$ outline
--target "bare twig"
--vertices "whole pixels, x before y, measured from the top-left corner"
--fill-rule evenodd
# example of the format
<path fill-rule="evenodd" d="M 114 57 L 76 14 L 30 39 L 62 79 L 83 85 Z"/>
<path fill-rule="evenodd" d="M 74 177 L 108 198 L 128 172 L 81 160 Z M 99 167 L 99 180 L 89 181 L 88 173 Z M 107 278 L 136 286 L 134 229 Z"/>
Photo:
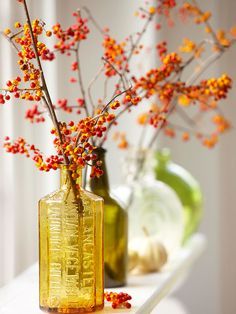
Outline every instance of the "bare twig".
<path fill-rule="evenodd" d="M 95 76 L 91 81 L 88 86 L 88 95 L 91 106 L 92 105 L 93 109 L 93 113 L 94 115 L 95 107 L 93 100 L 91 91 L 92 87 L 99 77 L 103 71 L 104 70 L 104 66 L 101 66 L 99 70 Z"/>
<path fill-rule="evenodd" d="M 206 137 L 210 137 L 210 134 L 207 134 L 200 132 L 197 130 L 193 128 L 184 127 L 184 126 L 172 123 L 173 122 L 168 121 L 168 126 L 169 126 L 175 129 L 176 130 L 183 132 L 187 132 L 188 133 L 196 136 L 197 134 L 201 134 L 201 135 Z"/>
<path fill-rule="evenodd" d="M 106 105 L 102 110 L 102 113 L 106 112 L 110 104 L 116 100 L 116 98 L 117 98 L 122 95 L 126 93 L 132 89 L 132 86 L 130 87 L 129 88 L 124 90 L 120 92 L 114 96 L 112 98 Z"/>
<path fill-rule="evenodd" d="M 80 89 L 84 102 L 84 107 L 87 118 L 89 116 L 88 105 L 87 103 L 85 90 L 83 81 L 81 68 L 80 61 L 80 42 L 78 42 L 77 48 L 75 52 L 77 65 L 78 65 L 78 71 L 77 69 L 79 83 Z"/>
<path fill-rule="evenodd" d="M 208 57 L 206 60 L 198 70 L 194 72 L 193 73 L 188 80 L 187 79 L 186 85 L 190 85 L 194 83 L 209 67 L 212 64 L 218 59 L 222 56 L 223 52 L 224 51 L 221 51 L 217 52 Z"/>
<path fill-rule="evenodd" d="M 195 120 L 190 117 L 189 116 L 180 106 L 177 106 L 176 109 L 177 114 L 179 114 L 184 121 L 189 125 L 191 126 L 195 125 L 196 121 L 195 123 Z"/>
<path fill-rule="evenodd" d="M 110 104 L 116 100 L 116 98 L 117 98 L 127 92 L 132 88 L 130 86 L 130 88 L 119 93 L 110 100 L 105 106 L 102 110 L 101 113 L 96 116 L 92 118 L 92 120 L 96 120 L 96 124 L 98 121 L 99 117 L 104 116 L 102 115 L 106 114 L 109 109 Z M 82 134 L 78 133 L 75 143 L 75 147 L 77 146 L 81 135 Z"/>
<path fill-rule="evenodd" d="M 216 52 L 207 58 L 202 65 L 197 71 L 192 74 L 186 83 L 186 85 L 190 85 L 194 83 L 211 65 L 222 56 L 225 52 L 229 50 L 229 48 L 233 46 L 236 42 L 235 40 L 232 40 L 231 43 L 230 47 L 224 49 L 220 51 Z"/>
<path fill-rule="evenodd" d="M 121 83 L 122 81 L 123 88 L 125 91 L 127 82 L 126 77 L 126 76 L 121 74 L 116 68 L 109 60 L 104 57 L 102 57 L 102 59 L 104 62 L 105 63 L 109 65 L 117 74 L 120 78 Z M 126 79 L 126 83 L 125 81 Z"/>
<path fill-rule="evenodd" d="M 99 145 L 99 147 L 102 147 L 105 142 L 106 139 L 109 132 L 111 128 L 121 116 L 133 106 L 133 104 L 130 104 L 124 108 L 118 113 L 113 121 L 111 121 L 107 127 L 106 133 L 105 134 Z"/>
<path fill-rule="evenodd" d="M 52 102 L 48 89 L 47 85 L 42 66 L 40 58 L 38 53 L 37 44 L 37 39 L 33 32 L 31 21 L 27 5 L 26 0 L 23 0 L 23 3 L 27 19 L 27 21 L 29 28 L 31 36 L 33 47 L 35 54 L 37 62 L 40 72 L 42 83 L 42 89 L 44 90 L 45 94 L 45 99 L 47 103 L 48 108 L 50 108 L 50 115 L 58 134 L 61 143 L 62 145 L 63 141 L 58 121 L 56 115 L 54 111 Z"/>
<path fill-rule="evenodd" d="M 86 12 L 89 20 L 93 23 L 95 27 L 102 35 L 106 35 L 106 33 L 98 23 L 93 16 L 91 12 L 88 8 L 84 6 L 82 9 Z"/>
<path fill-rule="evenodd" d="M 121 77 L 122 78 L 123 78 L 126 71 L 127 66 L 130 62 L 133 56 L 133 54 L 135 50 L 138 46 L 147 30 L 149 25 L 153 19 L 154 15 L 150 14 L 149 15 L 149 16 L 141 31 L 141 32 L 138 33 L 138 36 L 134 43 L 132 38 L 132 44 L 131 49 L 127 57 L 126 63 L 124 67 L 123 72 L 119 75 L 120 77 L 117 84 L 119 86 L 122 81 Z M 104 138 L 101 142 L 100 146 L 104 145 L 105 139 L 114 123 L 114 121 L 112 121 L 108 126 L 106 134 Z M 126 110 L 126 109 L 122 111 L 121 116 Z M 105 86 L 105 96 L 106 94 L 106 90 L 107 86 Z M 115 97 L 115 94 L 114 95 Z M 105 97 L 104 98 L 105 100 Z"/>
<path fill-rule="evenodd" d="M 33 32 L 31 20 L 26 0 L 23 0 L 23 4 L 29 28 L 32 41 L 33 47 L 40 72 L 42 84 L 42 88 L 44 92 L 45 96 L 43 100 L 49 112 L 49 114 L 56 130 L 58 135 L 64 160 L 66 166 L 67 164 L 67 167 L 70 163 L 69 158 L 66 156 L 62 147 L 63 145 L 63 139 L 60 128 L 60 125 L 57 119 L 57 118 L 53 105 L 47 85 L 42 66 L 37 47 L 37 37 L 33 35 L 35 34 Z M 68 169 L 68 176 L 71 183 L 71 187 L 73 191 L 74 197 L 76 198 L 79 192 L 76 188 L 75 183 L 73 179 L 70 171 Z"/>
<path fill-rule="evenodd" d="M 143 144 L 144 142 L 147 130 L 147 124 L 145 124 L 142 129 L 138 144 L 138 148 L 139 150 L 143 148 L 142 147 L 145 145 Z"/>
<path fill-rule="evenodd" d="M 107 97 L 107 95 L 108 85 L 109 79 L 107 76 L 104 82 L 104 92 L 103 97 L 103 101 L 104 103 Z"/>
<path fill-rule="evenodd" d="M 207 20 L 205 21 L 204 22 L 204 23 L 208 29 L 210 34 L 211 34 L 212 37 L 216 46 L 218 47 L 220 51 L 223 50 L 224 50 L 224 48 L 219 41 L 215 32 L 213 28 L 208 20 Z M 203 15 L 204 15 L 204 13 L 200 8 L 199 4 L 198 4 L 197 0 L 191 0 L 195 6 L 196 6 L 199 11 L 200 14 Z"/>
<path fill-rule="evenodd" d="M 0 32 L 0 33 L 3 37 L 9 41 L 12 46 L 16 51 L 18 54 L 20 50 L 19 49 L 16 44 L 15 44 L 13 40 L 10 40 L 12 39 L 8 36 L 3 33 L 5 32 Z"/>

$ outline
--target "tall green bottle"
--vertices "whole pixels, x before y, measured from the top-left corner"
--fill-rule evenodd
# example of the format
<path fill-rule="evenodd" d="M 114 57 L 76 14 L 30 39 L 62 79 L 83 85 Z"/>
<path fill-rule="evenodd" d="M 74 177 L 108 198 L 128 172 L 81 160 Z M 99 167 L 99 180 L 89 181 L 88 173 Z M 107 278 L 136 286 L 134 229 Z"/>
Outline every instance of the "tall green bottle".
<path fill-rule="evenodd" d="M 110 190 L 105 158 L 106 149 L 101 148 L 97 148 L 96 153 L 98 155 L 98 159 L 102 161 L 101 169 L 103 170 L 104 174 L 99 178 L 93 178 L 90 182 L 90 190 L 100 196 L 104 199 L 104 267 L 105 287 L 109 288 L 122 286 L 126 284 L 127 266 L 127 254 L 128 232 L 128 217 L 127 213 L 110 194 Z"/>
<path fill-rule="evenodd" d="M 202 216 L 203 208 L 202 195 L 200 187 L 198 183 L 195 179 L 187 170 L 171 161 L 171 157 L 169 149 L 165 148 L 157 152 L 155 158 L 156 156 L 155 174 L 157 179 L 165 183 L 171 187 L 177 194 L 181 201 L 183 205 L 184 211 L 184 219 L 185 229 L 184 233 L 183 242 L 184 242 L 197 230 L 201 220 Z"/>

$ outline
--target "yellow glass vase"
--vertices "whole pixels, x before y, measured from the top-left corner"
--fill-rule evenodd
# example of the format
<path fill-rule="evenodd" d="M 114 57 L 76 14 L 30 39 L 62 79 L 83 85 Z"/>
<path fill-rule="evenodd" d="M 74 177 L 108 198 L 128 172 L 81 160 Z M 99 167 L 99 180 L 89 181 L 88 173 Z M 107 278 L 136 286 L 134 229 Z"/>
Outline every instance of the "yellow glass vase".
<path fill-rule="evenodd" d="M 103 275 L 104 271 L 103 262 L 103 199 L 81 188 L 76 190 L 72 184 L 71 176 L 66 167 L 62 165 L 61 172 L 61 184 L 60 189 L 45 197 L 39 201 L 39 223 L 40 271 L 40 308 L 46 312 L 55 313 L 90 313 L 103 308 L 104 304 L 104 299 L 103 295 L 104 291 Z M 81 183 L 81 170 L 80 175 L 79 183 Z"/>

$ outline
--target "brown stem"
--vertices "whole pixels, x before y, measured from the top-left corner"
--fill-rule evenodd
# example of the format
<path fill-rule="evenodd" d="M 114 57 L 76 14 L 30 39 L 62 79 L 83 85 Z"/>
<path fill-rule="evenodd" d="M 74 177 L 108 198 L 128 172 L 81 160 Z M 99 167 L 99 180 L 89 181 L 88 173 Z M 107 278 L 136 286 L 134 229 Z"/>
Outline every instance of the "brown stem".
<path fill-rule="evenodd" d="M 190 85 L 194 83 L 208 68 L 209 66 L 222 56 L 223 52 L 224 51 L 220 51 L 220 52 L 215 53 L 208 57 L 204 63 L 203 63 L 202 67 L 200 67 L 198 71 L 194 72 L 193 73 L 190 77 L 186 83 L 186 85 Z"/>
<path fill-rule="evenodd" d="M 19 89 L 19 88 L 16 90 L 21 92 L 22 91 L 38 91 L 42 89 L 40 88 L 27 88 Z M 9 91 L 9 89 L 5 88 L 1 88 L 0 91 L 10 92 Z"/>
<path fill-rule="evenodd" d="M 151 149 L 160 133 L 166 122 L 166 121 L 173 112 L 175 109 L 178 103 L 177 100 L 176 96 L 175 96 L 172 101 L 172 104 L 170 105 L 170 109 L 167 114 L 166 117 L 166 119 L 162 121 L 162 122 L 159 128 L 157 128 L 157 129 L 150 141 L 148 145 L 148 149 Z"/>
<path fill-rule="evenodd" d="M 103 65 L 99 70 L 95 76 L 91 81 L 88 86 L 88 94 L 89 100 L 93 108 L 93 116 L 95 112 L 95 105 L 93 100 L 92 93 L 91 91 L 92 87 L 99 77 L 103 71 L 104 67 Z"/>
<path fill-rule="evenodd" d="M 191 126 L 195 125 L 195 121 L 190 117 L 189 116 L 181 107 L 177 106 L 176 109 L 176 111 L 187 124 Z"/>
<path fill-rule="evenodd" d="M 126 80 L 126 84 L 124 80 L 125 76 L 122 75 L 110 61 L 104 57 L 102 57 L 102 60 L 110 66 L 117 74 L 119 76 L 123 86 L 124 91 L 126 89 L 126 85 L 127 81 Z"/>
<path fill-rule="evenodd" d="M 117 98 L 122 95 L 126 93 L 132 89 L 132 86 L 130 87 L 129 88 L 124 90 L 121 92 L 120 92 L 114 96 L 112 98 L 106 105 L 102 110 L 101 114 L 102 113 L 106 112 L 110 104 L 116 100 L 116 98 Z"/>
<path fill-rule="evenodd" d="M 123 94 L 129 91 L 130 89 L 130 88 L 128 89 L 123 91 L 119 93 L 110 100 L 105 106 L 102 110 L 101 113 L 96 116 L 92 118 L 92 120 L 96 120 L 96 124 L 98 121 L 99 117 L 103 116 L 108 110 L 111 103 L 117 98 Z M 78 133 L 75 143 L 75 147 L 77 146 L 81 135 L 82 134 Z"/>
<path fill-rule="evenodd" d="M 83 10 L 87 13 L 88 17 L 94 25 L 97 30 L 103 35 L 106 35 L 106 33 L 98 23 L 93 16 L 91 12 L 87 7 L 83 7 Z"/>
<path fill-rule="evenodd" d="M 215 44 L 220 50 L 221 51 L 225 50 L 224 49 L 224 48 L 219 41 L 215 32 L 213 28 L 208 20 L 204 21 L 204 23 L 209 30 L 210 33 L 213 39 Z M 200 14 L 203 15 L 204 15 L 204 12 L 201 10 L 199 5 L 198 4 L 197 0 L 192 0 L 193 3 L 199 11 Z"/>
<path fill-rule="evenodd" d="M 48 110 L 52 121 L 57 132 L 59 138 L 65 164 L 68 166 L 70 162 L 69 159 L 65 154 L 62 146 L 63 144 L 63 140 L 58 120 L 55 112 L 47 85 L 42 66 L 37 47 L 37 39 L 33 32 L 31 20 L 26 0 L 23 0 L 23 3 L 27 20 L 33 45 L 33 47 L 40 72 L 42 83 L 42 88 L 45 94 L 45 96 L 43 99 Z M 78 193 L 78 192 L 75 186 L 75 183 L 72 177 L 71 173 L 68 169 L 68 173 L 75 198 L 77 197 Z"/>
<path fill-rule="evenodd" d="M 24 7 L 30 32 L 34 50 L 37 62 L 40 72 L 42 83 L 42 88 L 44 92 L 46 97 L 47 107 L 50 108 L 49 112 L 55 128 L 56 128 L 61 144 L 63 143 L 62 136 L 60 130 L 58 121 L 56 115 L 54 111 L 53 106 L 50 95 L 48 90 L 47 85 L 42 66 L 40 58 L 38 53 L 37 44 L 37 39 L 35 35 L 34 37 L 32 26 L 30 17 L 27 5 L 26 0 L 23 0 Z"/>
<path fill-rule="evenodd" d="M 168 126 L 169 126 L 179 131 L 187 132 L 193 135 L 197 135 L 195 134 L 199 133 L 204 136 L 206 137 L 210 137 L 210 134 L 205 134 L 201 132 L 199 132 L 196 130 L 192 128 L 188 128 L 181 125 L 176 124 L 172 123 L 169 120 L 168 122 Z"/>
<path fill-rule="evenodd" d="M 194 72 L 186 83 L 186 85 L 190 85 L 194 83 L 208 68 L 211 65 L 222 56 L 225 52 L 229 50 L 229 48 L 233 46 L 236 42 L 234 39 L 233 41 L 232 39 L 231 44 L 229 47 L 225 48 L 224 49 L 209 56 L 204 62 L 197 72 Z"/>
<path fill-rule="evenodd" d="M 143 127 L 140 137 L 138 144 L 138 148 L 139 150 L 143 148 L 142 147 L 145 145 L 143 144 L 144 142 L 147 130 L 147 125 L 146 123 Z"/>
<path fill-rule="evenodd" d="M 186 84 L 186 85 L 190 85 L 194 83 L 206 70 L 211 65 L 218 59 L 221 57 L 226 50 L 225 49 L 223 50 L 210 56 L 204 63 L 203 67 L 195 74 L 190 77 Z M 150 149 L 154 144 L 165 123 L 165 121 L 163 121 L 163 122 L 161 125 L 154 134 L 148 146 Z M 171 111 L 168 112 L 166 119 L 171 115 L 177 105 L 177 100 L 176 100 L 171 110 Z"/>
<path fill-rule="evenodd" d="M 103 101 L 104 103 L 107 97 L 107 93 L 108 87 L 109 78 L 107 76 L 104 83 L 104 90 Z"/>
<path fill-rule="evenodd" d="M 84 102 L 84 107 L 86 114 L 87 118 L 89 116 L 88 105 L 87 103 L 85 90 L 82 76 L 80 60 L 80 55 L 79 57 L 80 51 L 80 41 L 77 46 L 77 49 L 75 50 L 76 60 L 78 67 L 78 71 L 77 69 L 79 83 L 80 89 Z"/>
<path fill-rule="evenodd" d="M 109 131 L 114 124 L 117 120 L 119 118 L 128 110 L 134 105 L 130 104 L 129 105 L 122 109 L 116 116 L 114 120 L 110 122 L 108 126 L 105 134 L 103 139 L 101 141 L 99 145 L 99 147 L 102 147 L 104 144 L 107 137 Z"/>
<path fill-rule="evenodd" d="M 143 27 L 143 28 L 139 34 L 138 37 L 134 43 L 132 43 L 131 49 L 127 58 L 126 64 L 122 73 L 120 73 L 120 77 L 118 81 L 117 85 L 121 85 L 120 84 L 122 80 L 120 79 L 123 78 L 126 70 L 127 65 L 129 64 L 133 56 L 133 54 L 135 50 L 139 44 L 147 30 L 149 25 L 153 19 L 154 15 L 150 14 L 149 13 L 149 17 Z M 106 133 L 105 136 L 101 142 L 100 145 L 101 146 L 104 144 L 106 137 L 108 134 L 114 122 L 112 121 L 109 125 Z M 127 110 L 125 110 L 120 114 L 122 114 Z"/>
<path fill-rule="evenodd" d="M 12 46 L 16 51 L 18 54 L 20 50 L 19 49 L 16 44 L 15 44 L 13 40 L 11 40 L 8 36 L 3 33 L 5 32 L 0 32 L 0 33 L 3 37 L 9 41 Z"/>

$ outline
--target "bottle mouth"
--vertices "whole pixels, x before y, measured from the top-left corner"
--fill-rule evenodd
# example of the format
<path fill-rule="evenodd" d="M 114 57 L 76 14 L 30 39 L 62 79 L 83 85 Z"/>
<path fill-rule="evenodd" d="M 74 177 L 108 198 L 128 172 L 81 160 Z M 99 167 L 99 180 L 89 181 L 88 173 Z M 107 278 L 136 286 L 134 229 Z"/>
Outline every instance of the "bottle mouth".
<path fill-rule="evenodd" d="M 170 149 L 165 147 L 166 148 L 159 149 L 156 153 L 156 155 L 159 161 L 168 161 L 170 158 L 171 154 Z"/>
<path fill-rule="evenodd" d="M 100 146 L 99 146 L 94 149 L 95 153 L 97 151 L 106 153 L 108 151 L 106 149 Z"/>
<path fill-rule="evenodd" d="M 95 153 L 101 154 L 105 154 L 107 151 L 105 148 L 101 147 L 96 147 L 94 150 Z"/>
<path fill-rule="evenodd" d="M 62 172 L 62 170 L 66 170 L 72 172 L 73 170 L 74 169 L 70 169 L 71 164 L 68 165 L 64 163 L 61 163 L 58 169 L 60 169 Z M 78 166 L 77 166 L 75 170 L 74 168 L 75 172 L 77 170 L 82 170 L 82 167 Z"/>

